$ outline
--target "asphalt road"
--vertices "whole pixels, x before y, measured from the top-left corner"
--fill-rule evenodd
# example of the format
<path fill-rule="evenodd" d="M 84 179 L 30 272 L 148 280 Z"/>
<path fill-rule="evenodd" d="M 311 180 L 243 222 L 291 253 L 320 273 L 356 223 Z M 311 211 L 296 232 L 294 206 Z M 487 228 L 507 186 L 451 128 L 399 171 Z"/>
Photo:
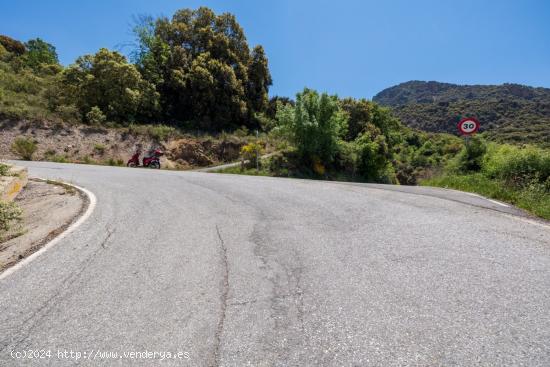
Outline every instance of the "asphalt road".
<path fill-rule="evenodd" d="M 79 365 L 302 366 L 550 366 L 550 226 L 518 215 L 514 209 L 470 195 L 437 189 L 364 185 L 190 172 L 178 172 L 48 163 L 27 163 L 33 176 L 70 181 L 95 193 L 99 202 L 88 221 L 25 267 L 0 280 L 0 365 Z M 131 358 L 130 353 L 172 352 L 182 358 L 159 360 Z M 51 351 L 51 358 L 15 359 L 9 354 L 31 350 Z"/>

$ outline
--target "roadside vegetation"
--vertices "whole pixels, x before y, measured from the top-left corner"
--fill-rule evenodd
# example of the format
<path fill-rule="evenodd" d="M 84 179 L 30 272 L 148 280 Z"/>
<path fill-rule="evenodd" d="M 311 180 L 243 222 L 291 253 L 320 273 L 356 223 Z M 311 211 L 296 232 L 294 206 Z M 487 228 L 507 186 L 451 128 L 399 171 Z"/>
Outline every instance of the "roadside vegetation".
<path fill-rule="evenodd" d="M 472 191 L 513 203 L 544 217 L 549 217 L 549 199 L 547 131 L 548 90 L 514 85 L 469 87 L 430 82 L 409 82 L 383 92 L 375 98 L 393 109 L 365 99 L 343 98 L 306 88 L 293 98 L 278 96 L 268 99 L 268 92 L 272 82 L 267 55 L 261 45 L 249 46 L 243 30 L 232 13 L 217 14 L 207 8 L 177 10 L 172 17 L 141 17 L 134 23 L 135 46 L 129 57 L 105 48 L 78 58 L 68 67 L 61 66 L 54 46 L 38 38 L 24 42 L 0 35 L 0 127 L 7 129 L 12 124 L 20 124 L 4 151 L 23 159 L 44 159 L 57 162 L 123 165 L 136 146 L 146 144 L 164 147 L 171 164 L 167 168 L 182 169 L 241 160 L 241 165 L 223 170 L 232 173 L 413 185 L 421 183 Z M 488 128 L 503 125 L 502 132 L 518 123 L 523 128 L 497 137 L 491 129 L 465 146 L 462 138 L 443 132 L 453 132 L 460 113 L 471 113 L 489 122 Z M 67 136 L 66 145 L 59 147 L 45 142 L 53 136 Z M 89 146 L 75 146 L 72 141 L 86 142 Z M 501 144 L 502 141 L 515 142 L 517 146 Z M 257 160 L 268 152 L 270 157 Z M 539 148 L 524 143 L 537 143 Z"/>
<path fill-rule="evenodd" d="M 486 141 L 483 134 L 472 137 L 465 145 L 463 138 L 445 134 L 419 132 L 403 126 L 387 109 L 367 100 L 343 99 L 307 89 L 296 95 L 296 101 L 293 105 L 280 103 L 269 135 L 278 137 L 283 143 L 279 152 L 261 161 L 260 168 L 256 169 L 252 159 L 240 166 L 227 168 L 219 172 L 350 181 L 389 183 L 411 185 L 417 184 L 437 186 L 473 192 L 514 204 L 544 218 L 550 219 L 550 150 L 530 145 L 517 146 Z"/>
<path fill-rule="evenodd" d="M 132 124 L 167 124 L 171 126 L 208 132 L 230 131 L 243 126 L 249 129 L 259 128 L 261 119 L 269 108 L 268 89 L 272 83 L 267 57 L 261 45 L 250 47 L 242 29 L 233 15 L 228 13 L 217 15 L 205 6 L 196 10 L 184 9 L 178 11 L 170 18 L 140 17 L 133 27 L 136 40 L 130 59 L 118 52 L 102 48 L 94 54 L 83 55 L 68 67 L 61 66 L 54 46 L 38 38 L 24 43 L 6 36 L 0 36 L 0 117 L 9 119 L 52 120 L 107 126 L 114 123 L 125 126 Z"/>
<path fill-rule="evenodd" d="M 239 149 L 258 131 L 262 132 L 263 124 L 274 111 L 274 102 L 269 100 L 268 93 L 272 81 L 265 52 L 261 45 L 249 45 L 243 30 L 233 15 L 228 13 L 216 14 L 205 6 L 195 10 L 187 9 L 176 11 L 172 17 L 139 17 L 133 27 L 136 42 L 128 56 L 103 48 L 94 53 L 78 57 L 73 64 L 66 67 L 59 64 L 55 46 L 43 40 L 35 39 L 24 42 L 0 35 L 0 126 L 5 130 L 18 123 L 19 133 L 8 142 L 0 140 L 8 148 L 1 151 L 22 159 L 46 159 L 60 162 L 98 163 L 113 165 L 122 165 L 139 144 L 146 149 L 157 145 L 182 153 L 173 155 L 174 163 L 169 168 L 189 168 L 196 164 L 207 165 L 238 158 Z M 75 147 L 69 140 L 78 129 L 79 141 L 90 146 Z M 124 142 L 107 141 L 96 136 L 113 133 Z M 54 146 L 55 136 L 67 136 L 65 146 Z M 183 148 L 171 146 L 174 141 L 192 146 Z M 49 128 L 52 134 L 36 132 L 44 127 Z M 95 140 L 89 140 L 91 134 Z"/>
<path fill-rule="evenodd" d="M 11 202 L 5 202 L 0 200 L 0 242 L 2 242 L 8 238 L 12 230 L 18 226 L 21 221 L 22 217 L 22 211 L 15 203 Z M 4 176 L 9 176 L 9 166 L 0 162 L 0 180 Z"/>
<path fill-rule="evenodd" d="M 1 163 L 0 164 L 0 177 L 5 176 L 7 176 L 9 172 L 10 168 L 8 165 Z"/>
<path fill-rule="evenodd" d="M 526 146 L 520 147 L 494 143 L 487 143 L 480 137 L 475 137 L 457 156 L 446 165 L 442 175 L 421 181 L 423 185 L 437 186 L 478 193 L 485 196 L 508 202 L 527 210 L 543 218 L 550 219 L 550 151 L 532 146 Z"/>
<path fill-rule="evenodd" d="M 22 217 L 22 212 L 20 208 L 16 204 L 12 202 L 7 203 L 7 202 L 0 201 L 0 242 L 6 239 L 10 230 L 20 222 Z"/>
<path fill-rule="evenodd" d="M 14 153 L 18 155 L 24 160 L 28 160 L 28 161 L 32 160 L 33 156 L 37 149 L 37 143 L 31 138 L 21 136 L 15 139 L 12 144 L 11 148 Z"/>
<path fill-rule="evenodd" d="M 261 170 L 274 176 L 402 184 L 414 185 L 421 178 L 431 175 L 462 149 L 462 140 L 452 135 L 423 133 L 404 127 L 387 109 L 365 99 L 340 98 L 306 88 L 296 95 L 296 102 L 278 101 L 274 118 L 266 123 L 266 131 L 257 142 L 260 146 L 266 138 L 276 142 L 276 153 L 261 161 Z M 227 168 L 224 172 L 238 173 L 240 168 L 245 173 L 255 166 L 254 161 L 242 153 L 242 159 L 251 163 L 237 167 Z"/>

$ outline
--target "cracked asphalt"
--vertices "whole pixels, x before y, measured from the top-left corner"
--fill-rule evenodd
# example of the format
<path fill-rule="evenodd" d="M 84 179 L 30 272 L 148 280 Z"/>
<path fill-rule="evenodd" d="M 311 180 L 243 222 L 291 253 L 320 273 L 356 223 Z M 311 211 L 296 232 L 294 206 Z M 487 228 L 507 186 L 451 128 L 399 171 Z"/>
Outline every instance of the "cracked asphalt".
<path fill-rule="evenodd" d="M 479 197 L 448 190 L 270 178 L 49 163 L 18 162 L 29 167 L 31 176 L 69 181 L 94 192 L 99 202 L 88 221 L 26 266 L 0 281 L 0 366 L 36 365 L 183 366 L 550 366 L 550 226 L 525 216 L 521 211 Z M 129 352 L 185 352 L 186 358 L 166 360 L 120 357 Z M 12 358 L 13 352 L 50 350 L 51 358 Z M 57 351 L 81 352 L 81 359 L 59 357 Z M 119 353 L 115 358 L 108 358 L 108 353 Z"/>

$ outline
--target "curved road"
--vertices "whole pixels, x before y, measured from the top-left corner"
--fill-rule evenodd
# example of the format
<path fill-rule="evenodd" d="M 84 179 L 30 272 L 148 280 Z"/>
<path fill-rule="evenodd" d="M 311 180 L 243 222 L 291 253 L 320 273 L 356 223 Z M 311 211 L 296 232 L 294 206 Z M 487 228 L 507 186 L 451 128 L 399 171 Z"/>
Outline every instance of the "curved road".
<path fill-rule="evenodd" d="M 399 187 L 184 172 L 157 171 L 109 167 L 27 162 L 32 176 L 69 181 L 93 191 L 99 202 L 88 221 L 33 261 L 0 281 L 0 365 L 75 365 L 304 366 L 550 366 L 550 226 L 521 216 L 519 211 L 479 197 L 453 191 L 415 187 Z M 132 352 L 181 352 L 178 358 L 161 361 L 121 355 Z M 52 357 L 43 359 L 12 359 L 11 351 L 50 349 Z M 75 360 L 77 352 L 85 356 L 96 360 Z M 73 352 L 73 359 L 57 352 Z"/>

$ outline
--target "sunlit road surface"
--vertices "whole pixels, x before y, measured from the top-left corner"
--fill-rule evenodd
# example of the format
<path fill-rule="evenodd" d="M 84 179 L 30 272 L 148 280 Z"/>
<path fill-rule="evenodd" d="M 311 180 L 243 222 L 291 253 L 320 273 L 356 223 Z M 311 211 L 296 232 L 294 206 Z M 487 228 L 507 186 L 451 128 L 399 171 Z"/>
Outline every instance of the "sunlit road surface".
<path fill-rule="evenodd" d="M 293 366 L 550 366 L 550 226 L 522 216 L 515 209 L 471 195 L 438 189 L 352 184 L 203 173 L 28 162 L 31 176 L 66 180 L 92 191 L 97 196 L 97 207 L 85 223 L 33 261 L 0 281 L 0 366 L 34 365 Z M 50 357 L 23 358 L 23 351 L 50 351 Z"/>

